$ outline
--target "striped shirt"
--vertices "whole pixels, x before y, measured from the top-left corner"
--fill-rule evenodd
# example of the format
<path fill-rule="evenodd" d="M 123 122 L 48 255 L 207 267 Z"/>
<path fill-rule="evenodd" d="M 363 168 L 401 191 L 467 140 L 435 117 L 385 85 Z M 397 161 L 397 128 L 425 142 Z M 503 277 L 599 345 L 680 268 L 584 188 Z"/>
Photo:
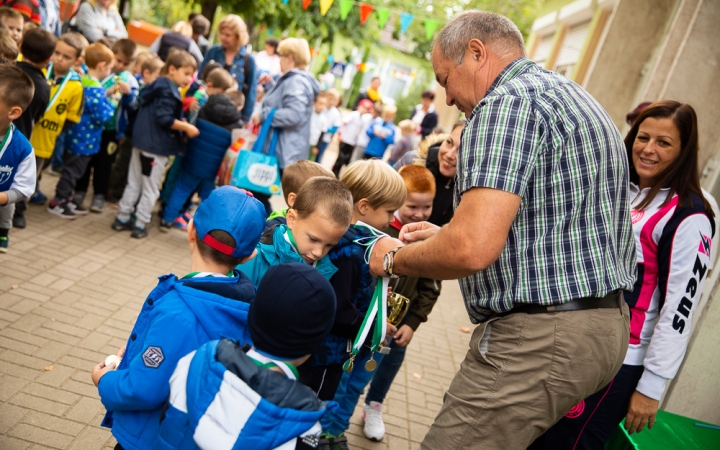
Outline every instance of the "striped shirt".
<path fill-rule="evenodd" d="M 636 268 L 636 261 L 628 195 L 629 170 L 625 146 L 619 132 L 604 109 L 581 87 L 561 75 L 544 70 L 525 57 L 514 61 L 502 71 L 472 113 L 463 132 L 458 158 L 455 202 L 456 208 L 464 192 L 475 187 L 494 188 L 518 195 L 523 199 L 501 255 L 489 268 L 461 280 L 461 288 L 471 320 L 476 323 L 486 320 L 492 312 L 505 312 L 522 303 L 548 305 L 559 304 L 583 297 L 600 297 L 618 289 L 632 290 Z"/>

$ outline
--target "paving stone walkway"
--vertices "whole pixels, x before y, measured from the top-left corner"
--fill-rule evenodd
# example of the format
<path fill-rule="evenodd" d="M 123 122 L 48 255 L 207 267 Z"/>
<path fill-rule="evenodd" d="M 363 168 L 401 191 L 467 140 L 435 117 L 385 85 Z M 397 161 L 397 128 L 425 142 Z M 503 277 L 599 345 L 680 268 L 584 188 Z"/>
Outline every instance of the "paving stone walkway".
<path fill-rule="evenodd" d="M 72 221 L 64 221 L 46 212 L 44 207 L 30 205 L 27 215 L 28 228 L 11 230 L 9 253 L 0 255 L 0 449 L 93 449 L 112 448 L 115 444 L 110 431 L 99 426 L 104 410 L 90 378 L 91 368 L 124 345 L 145 297 L 155 285 L 158 276 L 169 272 L 183 274 L 189 271 L 190 261 L 185 234 L 178 230 L 165 234 L 158 232 L 156 217 L 150 229 L 150 236 L 143 240 L 132 240 L 127 232 L 119 233 L 109 229 L 116 210 L 108 206 L 103 214 L 90 214 Z M 352 449 L 402 449 L 417 448 L 442 403 L 442 397 L 465 354 L 470 335 L 460 330 L 464 327 L 471 328 L 456 282 L 445 282 L 442 295 L 428 321 L 420 327 L 408 349 L 406 360 L 385 402 L 386 438 L 380 443 L 369 442 L 362 434 L 361 407 L 355 408 L 349 440 Z M 45 175 L 41 183 L 44 192 L 52 194 L 57 178 Z"/>

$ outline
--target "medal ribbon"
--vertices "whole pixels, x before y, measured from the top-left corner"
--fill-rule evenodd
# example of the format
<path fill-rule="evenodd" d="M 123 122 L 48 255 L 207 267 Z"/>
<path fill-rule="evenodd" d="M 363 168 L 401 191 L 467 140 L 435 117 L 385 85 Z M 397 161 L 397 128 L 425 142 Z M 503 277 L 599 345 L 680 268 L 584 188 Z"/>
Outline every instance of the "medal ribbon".
<path fill-rule="evenodd" d="M 374 352 L 379 349 L 386 333 L 387 323 L 387 295 L 389 279 L 384 277 L 378 277 L 369 308 L 362 323 L 360 330 L 353 344 L 351 354 L 351 360 L 346 361 L 343 367 L 346 371 L 350 366 L 350 362 L 359 352 L 373 325 L 373 322 L 377 316 L 377 321 L 374 328 L 371 344 L 371 350 Z M 369 263 L 369 259 L 375 244 L 378 240 L 387 235 L 369 225 L 365 224 L 361 222 L 357 222 L 356 227 L 368 230 L 373 236 L 358 238 L 353 242 L 366 247 L 365 258 L 366 263 Z"/>
<path fill-rule="evenodd" d="M 2 142 L 0 142 L 0 159 L 1 159 L 5 152 L 7 148 L 10 144 L 12 140 L 12 136 L 14 129 L 14 124 L 11 123 L 4 137 L 3 138 Z"/>
<path fill-rule="evenodd" d="M 288 363 L 272 359 L 263 355 L 252 349 L 251 349 L 245 354 L 250 358 L 260 367 L 268 368 L 277 367 L 290 379 L 296 380 L 300 377 L 296 367 Z"/>
<path fill-rule="evenodd" d="M 53 96 L 50 100 L 48 105 L 46 109 L 46 112 L 50 110 L 56 101 L 60 94 L 60 93 L 65 87 L 69 81 L 74 71 L 70 69 L 61 82 L 60 85 Z"/>

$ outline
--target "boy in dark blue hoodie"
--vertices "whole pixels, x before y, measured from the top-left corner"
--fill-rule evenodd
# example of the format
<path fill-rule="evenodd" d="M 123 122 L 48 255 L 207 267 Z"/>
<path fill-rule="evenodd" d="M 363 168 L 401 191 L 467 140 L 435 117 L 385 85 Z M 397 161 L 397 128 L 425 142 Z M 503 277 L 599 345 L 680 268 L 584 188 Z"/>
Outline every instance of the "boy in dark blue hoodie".
<path fill-rule="evenodd" d="M 92 370 L 92 379 L 97 386 L 102 403 L 108 411 L 101 424 L 110 428 L 122 449 L 150 449 L 159 431 L 161 414 L 169 393 L 169 380 L 179 359 L 209 341 L 229 337 L 245 342 L 252 341 L 247 328 L 249 306 L 255 296 L 255 288 L 245 275 L 233 269 L 235 265 L 253 258 L 264 224 L 264 206 L 247 192 L 234 187 L 226 186 L 215 190 L 199 207 L 188 227 L 188 238 L 192 259 L 191 272 L 180 279 L 171 274 L 162 276 L 158 285 L 147 297 L 125 347 L 119 350 L 116 356 L 121 359 L 116 371 L 116 362 L 100 363 Z"/>
<path fill-rule="evenodd" d="M 148 236 L 147 227 L 160 192 L 160 187 L 169 156 L 178 154 L 182 144 L 183 133 L 192 139 L 200 134 L 195 126 L 183 121 L 182 102 L 179 89 L 189 85 L 196 68 L 196 59 L 183 50 L 175 50 L 170 53 L 158 79 L 143 90 L 140 109 L 133 129 L 133 150 L 128 175 L 128 183 L 119 204 L 119 213 L 112 227 L 115 231 L 131 230 L 133 238 L 143 238 Z M 134 212 L 137 219 L 134 223 L 129 220 Z"/>

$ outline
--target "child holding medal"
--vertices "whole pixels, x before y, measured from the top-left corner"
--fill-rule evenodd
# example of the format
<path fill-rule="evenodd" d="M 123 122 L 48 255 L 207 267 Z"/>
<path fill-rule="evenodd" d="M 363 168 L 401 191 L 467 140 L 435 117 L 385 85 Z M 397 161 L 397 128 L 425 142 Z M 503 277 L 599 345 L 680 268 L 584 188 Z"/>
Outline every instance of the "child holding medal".
<path fill-rule="evenodd" d="M 42 118 L 35 124 L 30 141 L 34 148 L 37 159 L 37 183 L 39 184 L 42 172 L 50 162 L 57 141 L 64 129 L 81 121 L 83 106 L 83 88 L 80 75 L 75 72 L 72 68 L 81 57 L 85 48 L 85 40 L 77 33 L 64 33 L 58 40 L 45 77 L 51 83 L 50 90 L 50 98 Z M 36 190 L 30 200 L 31 203 L 42 204 L 46 199 L 36 185 Z"/>

